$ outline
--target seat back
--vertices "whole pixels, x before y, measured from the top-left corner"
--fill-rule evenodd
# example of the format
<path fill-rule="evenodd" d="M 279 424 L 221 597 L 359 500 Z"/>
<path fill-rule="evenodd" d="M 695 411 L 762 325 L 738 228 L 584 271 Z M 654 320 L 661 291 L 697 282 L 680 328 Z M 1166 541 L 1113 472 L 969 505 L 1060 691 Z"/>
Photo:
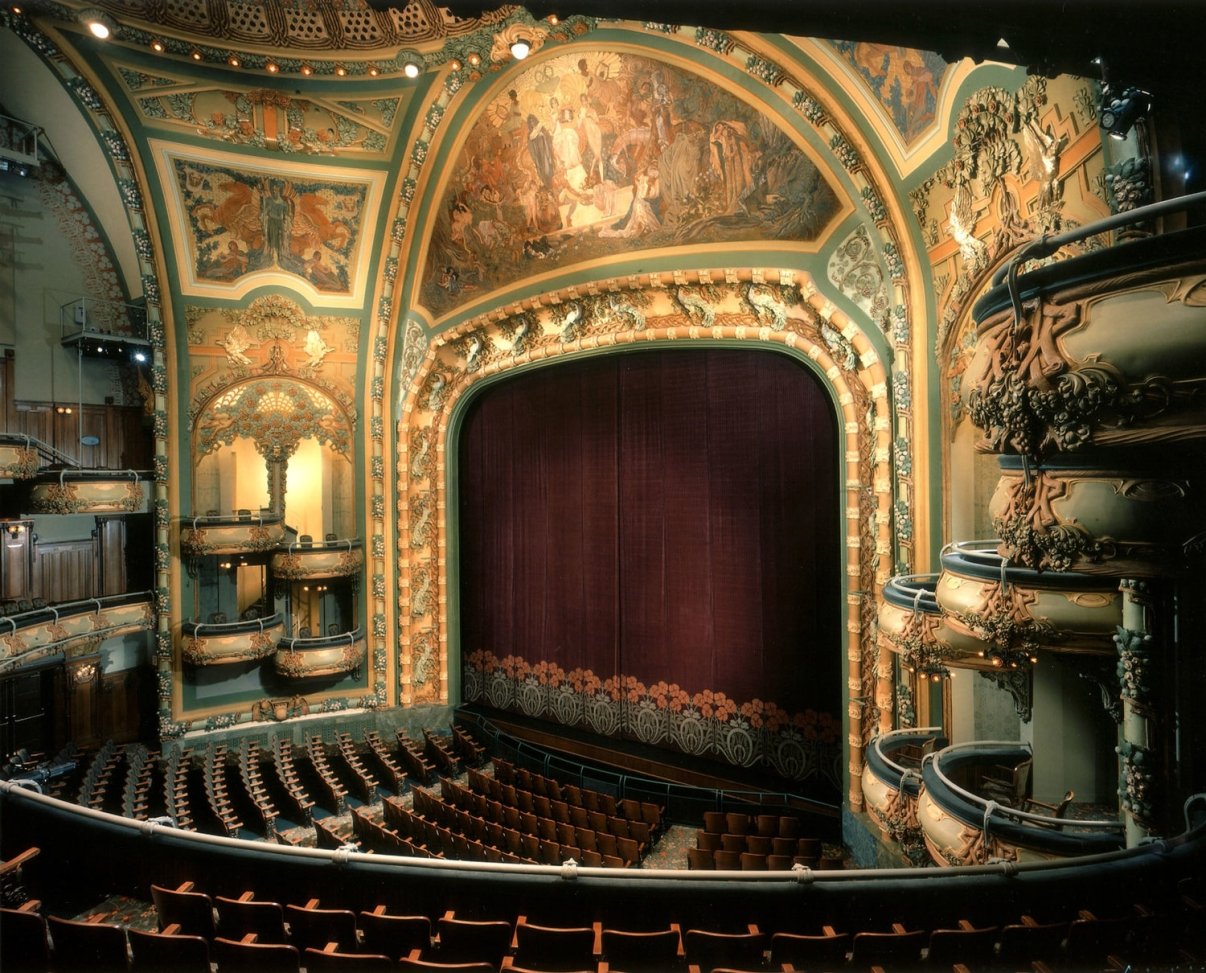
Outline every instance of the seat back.
<path fill-rule="evenodd" d="M 632 973 L 659 973 L 673 968 L 676 964 L 681 942 L 678 930 L 673 928 L 648 932 L 632 932 L 604 928 L 601 934 L 601 947 L 603 956 L 610 968 Z"/>
<path fill-rule="evenodd" d="M 1045 924 L 1027 924 L 1007 925 L 1001 929 L 998 958 L 1002 965 L 1016 965 L 1020 964 L 1019 968 L 1027 966 L 1034 960 L 1049 960 L 1058 955 L 1067 927 L 1065 921 Z"/>
<path fill-rule="evenodd" d="M 686 931 L 684 944 L 687 963 L 708 970 L 724 966 L 751 968 L 763 966 L 763 955 L 766 945 L 766 937 L 761 933 L 726 933 L 695 929 Z"/>
<path fill-rule="evenodd" d="M 950 965 L 960 963 L 967 966 L 976 967 L 989 964 L 995 957 L 995 945 L 999 931 L 996 926 L 977 929 L 937 929 L 930 933 L 927 961 L 931 965 L 939 964 Z"/>
<path fill-rule="evenodd" d="M 516 925 L 515 934 L 516 947 L 515 963 L 521 966 L 526 965 L 551 970 L 576 970 L 593 965 L 594 931 L 591 927 L 549 927 L 525 923 Z"/>
<path fill-rule="evenodd" d="M 438 920 L 439 962 L 488 962 L 498 965 L 509 949 L 512 937 L 512 928 L 510 923 L 499 921 L 471 921 L 445 917 Z"/>
<path fill-rule="evenodd" d="M 356 917 L 350 910 L 307 908 L 289 905 L 285 909 L 285 917 L 288 921 L 291 942 L 300 950 L 310 947 L 322 949 L 331 942 L 336 942 L 340 951 L 353 951 L 357 945 Z"/>
<path fill-rule="evenodd" d="M 234 900 L 215 895 L 214 902 L 219 918 L 218 931 L 222 938 L 239 941 L 251 932 L 257 936 L 257 944 L 283 944 L 287 942 L 281 906 L 275 902 Z"/>
<path fill-rule="evenodd" d="M 348 971 L 389 971 L 394 969 L 394 962 L 389 956 L 369 953 L 326 951 L 307 947 L 302 955 L 303 965 L 308 973 L 327 970 Z"/>
<path fill-rule="evenodd" d="M 132 956 L 131 969 L 137 973 L 158 973 L 169 969 L 175 973 L 210 973 L 209 942 L 199 935 L 167 935 L 130 928 L 127 930 Z"/>
<path fill-rule="evenodd" d="M 58 971 L 125 971 L 128 967 L 127 940 L 123 926 L 105 923 L 90 923 L 49 916 L 47 922 L 51 941 L 53 945 L 53 968 Z"/>
<path fill-rule="evenodd" d="M 781 932 L 772 936 L 770 955 L 772 967 L 778 968 L 787 963 L 799 968 L 811 968 L 816 965 L 843 963 L 850 948 L 851 938 L 847 933 L 819 935 L 809 935 Z"/>
<path fill-rule="evenodd" d="M 233 971 L 245 971 L 249 973 L 300 973 L 300 955 L 297 949 L 291 945 L 276 943 L 245 943 L 219 937 L 213 940 L 213 954 L 221 973 Z"/>
<path fill-rule="evenodd" d="M 851 962 L 852 966 L 886 965 L 890 964 L 903 965 L 919 962 L 921 951 L 927 942 L 927 934 L 921 930 L 906 932 L 860 932 L 855 935 L 852 943 Z"/>
<path fill-rule="evenodd" d="M 182 935 L 200 936 L 208 941 L 214 939 L 215 931 L 213 900 L 207 895 L 196 892 L 179 891 L 151 884 L 152 899 L 157 913 L 160 931 L 172 924 L 178 924 Z"/>
<path fill-rule="evenodd" d="M 416 951 L 408 957 L 403 957 L 399 962 L 397 968 L 404 971 L 444 971 L 444 973 L 497 973 L 497 965 L 485 962 L 448 963 L 425 960 L 418 956 Z"/>
<path fill-rule="evenodd" d="M 49 945 L 46 920 L 39 913 L 3 908 L 0 912 L 0 971 L 43 971 L 49 967 Z"/>

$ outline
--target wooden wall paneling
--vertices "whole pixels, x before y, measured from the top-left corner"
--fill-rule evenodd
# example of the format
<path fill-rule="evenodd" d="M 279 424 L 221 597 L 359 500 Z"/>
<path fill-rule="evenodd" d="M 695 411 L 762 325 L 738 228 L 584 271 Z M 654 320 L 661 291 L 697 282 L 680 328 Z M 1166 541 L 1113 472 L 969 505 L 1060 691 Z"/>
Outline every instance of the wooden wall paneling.
<path fill-rule="evenodd" d="M 36 438 L 49 445 L 54 445 L 56 415 L 51 403 L 37 402 L 15 401 L 14 406 L 15 421 L 13 430 Z"/>
<path fill-rule="evenodd" d="M 96 517 L 97 557 L 97 567 L 96 592 L 99 597 L 126 592 L 126 560 L 125 556 L 126 536 L 126 525 L 124 517 L 119 515 L 101 515 Z"/>
<path fill-rule="evenodd" d="M 33 562 L 32 520 L 7 521 L 0 533 L 0 600 L 19 600 L 32 598 Z M 14 523 L 21 527 L 21 532 L 15 537 L 10 535 L 7 528 Z"/>
<path fill-rule="evenodd" d="M 96 596 L 96 538 L 89 539 L 42 543 L 36 544 L 33 577 L 34 581 L 32 597 L 40 597 L 51 603 L 67 602 Z"/>
<path fill-rule="evenodd" d="M 101 705 L 100 658 L 98 654 L 70 660 L 66 665 L 67 685 L 69 697 L 69 714 L 72 738 L 81 749 L 99 746 L 104 740 L 101 716 Z"/>
<path fill-rule="evenodd" d="M 119 413 L 121 425 L 121 439 L 123 446 L 118 465 L 124 469 L 145 470 L 149 471 L 153 469 L 151 434 L 145 410 L 140 406 L 129 406 L 121 409 Z"/>
<path fill-rule="evenodd" d="M 139 738 L 142 715 L 140 705 L 145 681 L 143 668 L 135 668 L 116 672 L 103 674 L 99 683 L 100 701 L 100 736 L 104 739 L 112 739 L 119 743 L 132 741 Z"/>

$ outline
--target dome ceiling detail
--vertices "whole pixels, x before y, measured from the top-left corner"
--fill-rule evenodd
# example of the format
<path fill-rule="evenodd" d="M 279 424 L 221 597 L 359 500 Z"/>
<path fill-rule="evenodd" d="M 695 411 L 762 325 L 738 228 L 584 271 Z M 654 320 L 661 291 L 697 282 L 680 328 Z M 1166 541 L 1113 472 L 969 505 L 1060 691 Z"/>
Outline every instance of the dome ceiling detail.
<path fill-rule="evenodd" d="M 423 274 L 421 301 L 437 317 L 480 295 L 537 272 L 641 250 L 742 242 L 817 242 L 844 205 L 812 158 L 775 122 L 717 84 L 668 63 L 616 51 L 578 49 L 533 64 L 499 90 L 471 126 L 450 175 L 434 219 Z"/>

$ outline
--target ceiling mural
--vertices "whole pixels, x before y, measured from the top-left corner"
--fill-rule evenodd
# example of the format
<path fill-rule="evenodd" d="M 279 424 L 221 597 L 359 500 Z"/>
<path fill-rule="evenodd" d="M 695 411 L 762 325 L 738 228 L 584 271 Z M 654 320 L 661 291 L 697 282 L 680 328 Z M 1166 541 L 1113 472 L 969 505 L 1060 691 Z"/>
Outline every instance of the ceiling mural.
<path fill-rule="evenodd" d="M 382 174 L 349 174 L 339 179 L 328 169 L 312 167 L 259 167 L 235 156 L 186 158 L 174 156 L 164 143 L 157 156 L 161 177 L 176 195 L 174 236 L 179 242 L 177 260 L 185 292 L 227 297 L 238 296 L 269 277 L 313 294 L 317 302 L 352 307 L 363 290 L 367 256 L 360 229 L 371 225 L 380 197 Z"/>
<path fill-rule="evenodd" d="M 867 42 L 835 41 L 830 42 L 845 61 L 850 64 L 885 109 L 907 145 L 912 142 L 934 122 L 943 76 L 949 65 L 939 54 L 897 46 Z"/>
<path fill-rule="evenodd" d="M 292 92 L 268 87 L 244 88 L 149 73 L 139 67 L 118 66 L 118 74 L 129 97 L 148 125 L 203 136 L 222 142 L 290 153 L 352 155 L 383 158 L 389 146 L 393 124 L 404 104 L 401 96 L 368 96 L 361 98 L 296 97 Z"/>
<path fill-rule="evenodd" d="M 842 205 L 813 160 L 768 118 L 729 92 L 673 65 L 638 56 L 598 50 L 563 54 L 533 65 L 486 106 L 464 143 L 431 228 L 422 288 L 422 301 L 437 316 L 508 282 L 545 270 L 637 249 L 745 241 L 816 241 Z"/>

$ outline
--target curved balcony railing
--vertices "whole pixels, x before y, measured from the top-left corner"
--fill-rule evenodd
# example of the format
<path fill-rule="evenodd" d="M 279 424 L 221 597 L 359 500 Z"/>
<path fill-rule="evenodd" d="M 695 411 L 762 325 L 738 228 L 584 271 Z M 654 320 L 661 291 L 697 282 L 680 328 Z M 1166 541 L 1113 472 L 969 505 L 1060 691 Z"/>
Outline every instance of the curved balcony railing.
<path fill-rule="evenodd" d="M 181 551 L 188 556 L 231 554 L 264 553 L 281 546 L 286 536 L 286 528 L 282 514 L 270 511 L 253 512 L 249 510 L 242 510 L 229 515 L 215 514 L 194 517 L 181 522 Z"/>
<path fill-rule="evenodd" d="M 154 620 L 154 596 L 152 591 L 141 591 L 47 606 L 0 617 L 0 672 L 46 659 L 82 641 L 93 639 L 101 640 L 151 628 Z"/>
<path fill-rule="evenodd" d="M 78 465 L 76 461 L 38 439 L 29 435 L 6 432 L 0 432 L 0 478 L 8 478 L 22 480 L 34 478 L 46 465 L 57 464 L 67 467 L 74 467 Z"/>
<path fill-rule="evenodd" d="M 286 544 L 272 554 L 270 563 L 274 576 L 288 580 L 298 580 L 355 576 L 363 569 L 364 561 L 363 541 L 358 538 L 343 539 L 331 538 L 321 542 L 309 542 L 299 541 Z"/>
<path fill-rule="evenodd" d="M 366 656 L 367 645 L 363 629 L 359 627 L 352 631 L 323 637 L 291 638 L 280 638 L 276 644 L 275 663 L 277 671 L 290 678 L 305 678 L 345 674 L 357 669 L 363 662 Z"/>
<path fill-rule="evenodd" d="M 31 488 L 28 504 L 30 512 L 44 514 L 115 514 L 143 512 L 146 508 L 146 498 L 139 473 L 133 470 L 73 469 L 41 474 Z"/>
<path fill-rule="evenodd" d="M 961 394 L 970 420 L 985 433 L 982 446 L 992 451 L 1038 456 L 1097 447 L 1132 446 L 1139 444 L 1201 441 L 1206 435 L 1206 374 L 1199 349 L 1206 311 L 1201 305 L 1199 283 L 1206 264 L 1206 229 L 1200 226 L 1121 243 L 1019 274 L 1021 263 L 1111 225 L 1106 220 L 1061 235 L 1039 240 L 1017 251 L 1001 282 L 976 303 L 971 313 L 977 324 L 977 343 L 963 378 Z"/>
<path fill-rule="evenodd" d="M 205 622 L 187 621 L 182 624 L 181 651 L 185 661 L 197 666 L 211 666 L 254 662 L 267 657 L 275 651 L 277 642 L 284 633 L 284 615 L 279 612 L 262 618 L 239 620 L 231 622 Z"/>
<path fill-rule="evenodd" d="M 1199 503 L 1203 472 L 1193 453 L 1116 448 L 1112 450 L 1057 454 L 1038 463 L 1009 455 L 998 456 L 1001 474 L 988 508 L 999 541 L 997 552 L 1021 567 L 1044 571 L 1070 571 L 1128 577 L 1164 576 L 1187 569 L 1196 539 L 1206 534 L 1206 505 Z"/>
<path fill-rule="evenodd" d="M 1093 854 L 1121 848 L 1125 843 L 1125 825 L 1117 820 L 1073 820 L 1007 806 L 982 796 L 955 782 L 951 776 L 982 766 L 1014 765 L 1032 757 L 1029 745 L 1014 741 L 979 741 L 948 747 L 925 758 L 922 764 L 923 802 L 931 802 L 941 814 L 919 814 L 928 841 L 934 846 L 950 848 L 957 843 L 967 844 L 967 830 L 979 830 L 985 842 L 1028 849 L 1043 855 L 1061 857 Z M 948 826 L 948 818 L 961 825 L 956 835 Z"/>
<path fill-rule="evenodd" d="M 940 727 L 898 729 L 877 736 L 867 750 L 867 766 L 875 776 L 888 786 L 905 792 L 914 797 L 918 795 L 921 783 L 921 763 L 927 753 L 946 746 L 947 742 Z"/>
<path fill-rule="evenodd" d="M 1037 571 L 1013 565 L 997 551 L 998 539 L 954 543 L 944 547 L 941 555 L 942 571 L 935 595 L 943 611 L 945 624 L 953 633 L 982 642 L 980 652 L 995 663 L 1001 660 L 1008 665 L 1033 661 L 1036 648 L 1067 652 L 1114 654 L 1113 636 L 1121 620 L 1121 598 L 1115 578 L 1070 572 Z"/>

